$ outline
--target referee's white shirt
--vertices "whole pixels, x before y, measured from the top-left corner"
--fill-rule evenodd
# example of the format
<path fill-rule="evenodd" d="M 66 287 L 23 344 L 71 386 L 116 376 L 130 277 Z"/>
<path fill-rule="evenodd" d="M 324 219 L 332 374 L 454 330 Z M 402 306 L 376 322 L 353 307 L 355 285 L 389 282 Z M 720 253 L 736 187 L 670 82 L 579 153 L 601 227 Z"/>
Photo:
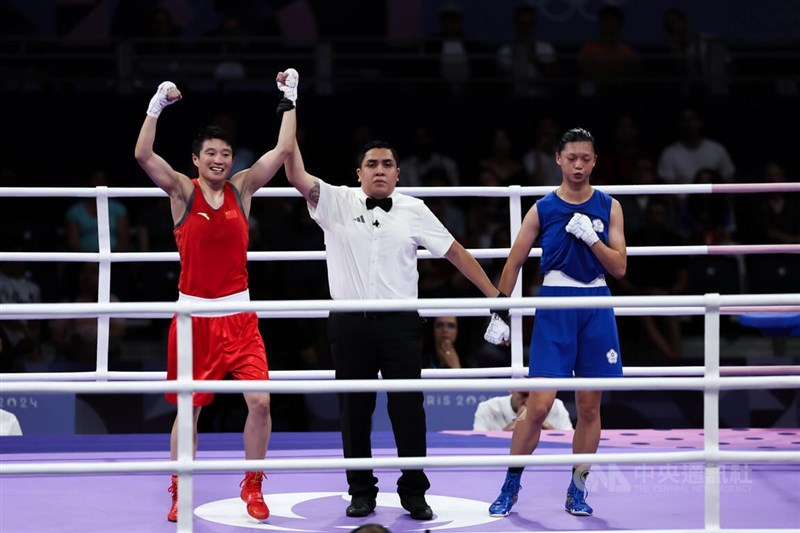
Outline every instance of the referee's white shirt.
<path fill-rule="evenodd" d="M 308 204 L 309 214 L 324 231 L 330 293 L 333 300 L 354 299 L 409 299 L 418 297 L 417 249 L 424 246 L 434 257 L 443 257 L 455 240 L 451 234 L 422 201 L 395 191 L 391 196 L 394 205 L 388 213 L 377 207 L 371 210 L 366 209 L 366 194 L 359 188 L 330 185 L 319 179 L 320 193 L 317 207 Z"/>

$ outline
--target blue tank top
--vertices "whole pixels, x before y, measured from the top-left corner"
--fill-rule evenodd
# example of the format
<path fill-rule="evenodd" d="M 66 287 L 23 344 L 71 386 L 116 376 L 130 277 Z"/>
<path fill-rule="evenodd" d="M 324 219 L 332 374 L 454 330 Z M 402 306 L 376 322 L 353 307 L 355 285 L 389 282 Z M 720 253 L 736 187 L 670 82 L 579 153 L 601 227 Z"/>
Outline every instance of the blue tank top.
<path fill-rule="evenodd" d="M 586 244 L 581 240 L 566 232 L 565 228 L 575 212 L 581 213 L 589 217 L 598 236 L 603 243 L 608 245 L 608 230 L 612 199 L 610 195 L 594 189 L 592 196 L 585 202 L 578 204 L 570 204 L 559 198 L 554 191 L 539 199 L 536 204 L 540 225 L 539 241 L 542 249 L 541 264 L 542 275 L 552 270 L 557 270 L 580 282 L 587 283 L 606 273 L 605 269 Z"/>

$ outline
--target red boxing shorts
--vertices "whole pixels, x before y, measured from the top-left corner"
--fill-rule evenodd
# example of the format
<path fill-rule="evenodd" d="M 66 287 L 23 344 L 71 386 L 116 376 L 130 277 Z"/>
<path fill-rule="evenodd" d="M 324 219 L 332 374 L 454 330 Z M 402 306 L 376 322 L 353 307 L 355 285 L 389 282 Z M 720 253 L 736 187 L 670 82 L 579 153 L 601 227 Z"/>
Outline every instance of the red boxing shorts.
<path fill-rule="evenodd" d="M 258 327 L 258 316 L 254 313 L 238 313 L 229 315 L 208 317 L 200 316 L 192 317 L 193 351 L 193 376 L 195 380 L 222 380 L 229 374 L 239 380 L 269 380 L 265 346 Z M 167 378 L 172 381 L 177 377 L 177 317 L 173 317 L 170 327 L 168 342 L 168 361 Z M 214 393 L 206 392 L 193 393 L 193 406 L 205 406 L 213 401 Z M 177 394 L 167 392 L 166 397 L 170 403 L 177 403 Z"/>

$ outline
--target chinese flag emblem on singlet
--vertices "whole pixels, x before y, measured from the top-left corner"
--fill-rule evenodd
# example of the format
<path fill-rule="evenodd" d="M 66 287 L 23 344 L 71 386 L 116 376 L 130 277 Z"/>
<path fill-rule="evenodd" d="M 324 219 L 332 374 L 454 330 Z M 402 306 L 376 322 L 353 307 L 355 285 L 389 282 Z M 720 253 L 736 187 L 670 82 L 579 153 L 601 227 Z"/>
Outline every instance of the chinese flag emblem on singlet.
<path fill-rule="evenodd" d="M 235 210 L 227 210 L 229 211 L 225 211 L 224 216 L 225 214 L 225 219 L 234 219 L 238 217 L 238 212 Z"/>

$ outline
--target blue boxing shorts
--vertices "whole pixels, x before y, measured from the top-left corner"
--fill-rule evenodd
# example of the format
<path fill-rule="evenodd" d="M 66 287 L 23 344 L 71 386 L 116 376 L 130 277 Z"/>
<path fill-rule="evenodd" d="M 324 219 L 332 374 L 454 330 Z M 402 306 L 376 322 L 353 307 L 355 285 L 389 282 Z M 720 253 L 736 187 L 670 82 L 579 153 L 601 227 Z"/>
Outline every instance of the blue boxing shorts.
<path fill-rule="evenodd" d="M 530 347 L 529 370 L 529 377 L 619 377 L 623 375 L 616 319 L 612 308 L 601 308 L 593 309 L 542 309 L 536 311 L 534 325 Z M 548 297 L 578 296 L 582 297 L 603 296 L 611 296 L 608 286 L 586 287 L 545 286 L 541 287 L 539 296 Z"/>

